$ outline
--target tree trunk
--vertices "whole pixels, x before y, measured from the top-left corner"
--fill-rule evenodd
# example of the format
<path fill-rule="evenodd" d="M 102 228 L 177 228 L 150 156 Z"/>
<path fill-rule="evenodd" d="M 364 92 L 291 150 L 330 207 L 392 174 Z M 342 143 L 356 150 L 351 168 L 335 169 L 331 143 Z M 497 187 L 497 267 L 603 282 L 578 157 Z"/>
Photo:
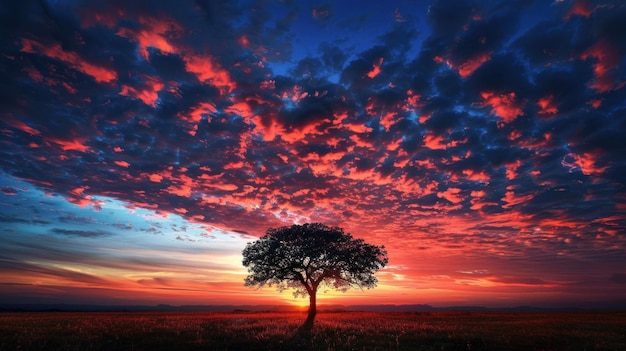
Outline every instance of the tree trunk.
<path fill-rule="evenodd" d="M 307 319 L 305 323 L 312 326 L 314 319 L 316 315 L 316 290 L 312 290 L 309 294 L 310 304 Z"/>

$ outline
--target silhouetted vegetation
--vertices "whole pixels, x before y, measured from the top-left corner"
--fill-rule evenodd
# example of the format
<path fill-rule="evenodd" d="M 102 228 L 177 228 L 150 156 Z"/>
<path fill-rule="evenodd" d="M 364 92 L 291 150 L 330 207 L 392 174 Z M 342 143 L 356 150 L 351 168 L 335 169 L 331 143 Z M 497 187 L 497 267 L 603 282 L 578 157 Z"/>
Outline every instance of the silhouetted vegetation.
<path fill-rule="evenodd" d="M 295 296 L 309 296 L 309 312 L 301 331 L 306 335 L 311 328 L 316 314 L 316 296 L 319 286 L 323 284 L 332 289 L 344 291 L 351 287 L 363 289 L 376 287 L 377 279 L 374 274 L 388 263 L 386 248 L 365 243 L 363 239 L 356 239 L 338 227 L 329 227 L 320 223 L 308 223 L 303 225 L 295 225 L 268 229 L 265 235 L 253 242 L 249 243 L 243 251 L 243 265 L 248 268 L 249 275 L 245 279 L 245 285 L 261 287 L 265 285 L 275 285 L 281 290 L 293 287 Z"/>
<path fill-rule="evenodd" d="M 71 313 L 65 312 L 0 312 L 0 350 L 273 350 L 524 350 L 626 350 L 626 312 L 451 312 L 383 313 L 361 312 L 320 313 L 308 336 L 303 338 L 299 331 L 303 313 L 239 313 L 115 312 L 98 313 L 86 312 Z"/>

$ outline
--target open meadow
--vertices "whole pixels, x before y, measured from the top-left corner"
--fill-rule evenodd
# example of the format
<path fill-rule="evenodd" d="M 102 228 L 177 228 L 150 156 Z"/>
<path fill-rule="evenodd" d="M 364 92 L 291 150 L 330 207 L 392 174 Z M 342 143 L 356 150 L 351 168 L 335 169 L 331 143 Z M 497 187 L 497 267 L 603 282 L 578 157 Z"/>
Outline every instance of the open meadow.
<path fill-rule="evenodd" d="M 0 350 L 266 350 L 580 350 L 626 350 L 626 312 L 414 312 L 410 313 L 332 312 L 319 313 L 312 330 L 308 331 L 300 328 L 306 316 L 302 313 L 292 312 L 288 313 L 268 312 L 258 313 L 160 312 L 1 312 L 0 317 Z"/>

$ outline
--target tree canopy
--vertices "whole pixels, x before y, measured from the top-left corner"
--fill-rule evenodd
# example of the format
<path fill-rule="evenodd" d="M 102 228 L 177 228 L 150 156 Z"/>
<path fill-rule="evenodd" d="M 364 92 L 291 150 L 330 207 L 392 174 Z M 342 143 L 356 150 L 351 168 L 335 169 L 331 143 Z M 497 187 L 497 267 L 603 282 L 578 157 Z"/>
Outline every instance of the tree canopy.
<path fill-rule="evenodd" d="M 377 279 L 374 274 L 388 263 L 387 253 L 384 247 L 368 244 L 362 239 L 356 239 L 338 227 L 329 227 L 320 223 L 309 223 L 301 225 L 295 225 L 268 229 L 265 235 L 253 242 L 248 243 L 243 252 L 243 265 L 248 268 L 249 275 L 245 279 L 245 286 L 277 286 L 280 291 L 293 287 L 295 296 L 310 296 L 309 318 L 312 322 L 316 312 L 316 295 L 319 285 L 325 285 L 334 289 L 344 291 L 351 287 L 363 289 L 376 287 Z"/>

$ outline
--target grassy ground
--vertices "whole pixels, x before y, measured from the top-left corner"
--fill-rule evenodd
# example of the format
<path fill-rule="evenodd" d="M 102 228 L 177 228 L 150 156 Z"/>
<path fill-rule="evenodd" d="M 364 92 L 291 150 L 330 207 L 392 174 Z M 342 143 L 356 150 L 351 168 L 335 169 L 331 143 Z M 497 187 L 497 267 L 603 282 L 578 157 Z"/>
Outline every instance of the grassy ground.
<path fill-rule="evenodd" d="M 162 313 L 158 312 L 100 313 L 30 312 L 26 313 L 0 313 L 0 350 L 265 350 L 527 350 L 626 350 L 626 312 L 439 312 L 417 313 L 319 313 L 312 331 L 299 328 L 306 317 L 301 313 Z"/>

